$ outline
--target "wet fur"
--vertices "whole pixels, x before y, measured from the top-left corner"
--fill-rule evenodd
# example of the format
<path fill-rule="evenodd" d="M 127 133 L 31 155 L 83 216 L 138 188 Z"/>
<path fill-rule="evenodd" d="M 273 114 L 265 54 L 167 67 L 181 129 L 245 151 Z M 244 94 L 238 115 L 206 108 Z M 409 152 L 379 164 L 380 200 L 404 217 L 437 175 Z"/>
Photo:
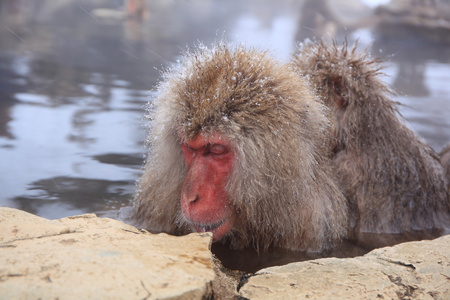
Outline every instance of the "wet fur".
<path fill-rule="evenodd" d="M 187 168 L 180 148 L 180 141 L 194 137 L 201 132 L 205 134 L 221 132 L 231 139 L 237 154 L 233 173 L 227 185 L 229 200 L 235 214 L 236 223 L 228 238 L 234 248 L 254 247 L 259 250 L 274 246 L 297 250 L 318 251 L 334 247 L 347 233 L 347 204 L 335 181 L 326 144 L 329 125 L 324 106 L 318 102 L 302 80 L 290 68 L 275 61 L 266 53 L 255 50 L 219 44 L 210 49 L 200 46 L 198 50 L 185 54 L 183 61 L 166 72 L 158 88 L 158 97 L 153 108 L 149 112 L 150 128 L 147 142 L 149 149 L 147 162 L 135 196 L 134 218 L 135 224 L 155 232 L 166 232 L 172 234 L 186 234 L 188 230 L 180 208 L 180 194 Z"/>
<path fill-rule="evenodd" d="M 366 233 L 383 233 L 404 235 L 419 231 L 431 231 L 442 233 L 450 226 L 450 210 L 448 184 L 444 176 L 444 171 L 435 152 L 405 125 L 397 110 L 397 103 L 391 100 L 393 93 L 380 79 L 380 62 L 371 58 L 363 52 L 348 48 L 346 44 L 327 46 L 322 42 L 308 42 L 301 45 L 293 61 L 294 67 L 301 77 L 309 78 L 311 86 L 330 109 L 331 130 L 330 146 L 333 160 L 337 166 L 340 183 L 351 208 L 351 218 L 354 229 L 354 238 L 358 240 Z"/>

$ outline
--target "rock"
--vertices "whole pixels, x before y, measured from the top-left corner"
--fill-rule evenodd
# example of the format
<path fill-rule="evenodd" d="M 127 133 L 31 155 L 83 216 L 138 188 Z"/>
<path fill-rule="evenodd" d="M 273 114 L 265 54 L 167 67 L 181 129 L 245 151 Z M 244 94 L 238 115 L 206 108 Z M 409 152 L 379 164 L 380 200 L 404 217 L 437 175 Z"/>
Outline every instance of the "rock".
<path fill-rule="evenodd" d="M 163 234 L 156 235 L 140 231 L 119 221 L 106 218 L 98 218 L 92 214 L 72 217 L 51 221 L 18 210 L 7 208 L 0 208 L 0 299 L 129 299 L 199 299 L 212 296 L 212 282 L 215 277 L 212 256 L 210 250 L 211 234 L 193 234 L 182 237 L 176 237 Z"/>
<path fill-rule="evenodd" d="M 450 234 L 432 241 L 410 242 L 375 250 L 361 257 L 343 259 L 329 258 L 290 264 L 283 266 L 267 268 L 259 271 L 254 275 L 250 277 L 240 290 L 240 296 L 251 299 L 301 299 L 305 298 L 312 299 L 450 299 Z"/>
<path fill-rule="evenodd" d="M 322 299 L 398 299 L 450 299 L 450 235 L 430 241 L 411 242 L 375 250 L 361 257 L 343 259 L 333 258 L 318 259 L 263 269 L 241 281 L 242 272 L 226 270 L 210 253 L 211 233 L 191 234 L 180 238 L 164 234 L 151 234 L 119 221 L 107 218 L 97 218 L 93 213 L 54 220 L 44 219 L 16 209 L 0 208 L 0 299 L 203 299 L 207 298 L 222 299 L 242 298 L 255 299 L 286 299 L 299 298 Z"/>
<path fill-rule="evenodd" d="M 14 209 L 4 208 L 0 208 L 0 243 L 5 244 L 15 240 L 36 238 L 44 236 L 49 236 L 69 233 L 70 229 L 60 222 L 49 220 Z"/>

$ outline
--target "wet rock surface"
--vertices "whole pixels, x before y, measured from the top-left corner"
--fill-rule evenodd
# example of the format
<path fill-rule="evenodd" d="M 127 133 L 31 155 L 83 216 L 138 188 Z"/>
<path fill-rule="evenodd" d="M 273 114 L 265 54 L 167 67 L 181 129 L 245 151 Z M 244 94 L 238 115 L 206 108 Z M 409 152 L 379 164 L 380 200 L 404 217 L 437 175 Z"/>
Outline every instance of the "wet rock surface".
<path fill-rule="evenodd" d="M 48 220 L 16 209 L 0 208 L 0 299 L 7 299 L 163 299 L 230 299 L 234 298 L 261 299 L 347 299 L 351 298 L 402 299 L 448 299 L 450 295 L 450 235 L 430 241 L 411 242 L 375 250 L 361 257 L 341 259 L 329 258 L 313 260 L 264 269 L 241 278 L 242 272 L 226 271 L 210 252 L 211 234 L 193 234 L 181 237 L 175 237 L 164 234 L 154 235 L 113 219 L 99 218 L 92 214 L 82 215 L 55 220 Z"/>

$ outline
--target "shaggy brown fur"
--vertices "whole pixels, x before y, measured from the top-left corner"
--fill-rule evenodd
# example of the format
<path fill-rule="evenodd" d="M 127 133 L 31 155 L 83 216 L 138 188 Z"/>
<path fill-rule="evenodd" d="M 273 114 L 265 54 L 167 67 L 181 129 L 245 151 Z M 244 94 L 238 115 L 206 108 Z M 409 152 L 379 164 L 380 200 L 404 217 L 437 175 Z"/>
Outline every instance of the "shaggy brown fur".
<path fill-rule="evenodd" d="M 446 176 L 450 186 L 450 144 L 449 144 L 445 146 L 439 154 L 441 163 L 446 171 Z"/>
<path fill-rule="evenodd" d="M 235 248 L 253 246 L 261 250 L 274 246 L 300 250 L 317 251 L 332 247 L 347 233 L 347 203 L 334 180 L 325 146 L 329 124 L 324 112 L 325 107 L 316 100 L 300 78 L 289 68 L 274 61 L 268 54 L 239 47 L 231 48 L 221 44 L 209 49 L 202 47 L 197 51 L 186 54 L 182 63 L 168 71 L 159 87 L 159 94 L 154 111 L 150 111 L 151 127 L 148 138 L 149 152 L 144 174 L 139 182 L 135 200 L 135 219 L 138 225 L 155 232 L 165 232 L 173 234 L 187 234 L 187 227 L 180 211 L 180 193 L 186 171 L 186 165 L 179 145 L 182 140 L 195 137 L 198 133 L 207 134 L 219 131 L 231 140 L 236 150 L 236 158 L 233 173 L 227 185 L 229 200 L 237 220 L 228 239 Z"/>
<path fill-rule="evenodd" d="M 390 90 L 379 78 L 379 61 L 373 60 L 366 54 L 357 52 L 355 47 L 349 51 L 346 44 L 341 47 L 335 45 L 328 47 L 321 42 L 315 43 L 310 42 L 300 46 L 299 52 L 294 59 L 294 66 L 301 75 L 309 78 L 312 86 L 330 109 L 330 118 L 332 122 L 331 147 L 344 193 L 352 209 L 356 240 L 366 233 L 384 233 L 405 235 L 419 231 L 437 231 L 441 233 L 450 226 L 450 206 L 444 171 L 435 152 L 402 123 L 395 104 L 390 98 L 392 94 Z"/>

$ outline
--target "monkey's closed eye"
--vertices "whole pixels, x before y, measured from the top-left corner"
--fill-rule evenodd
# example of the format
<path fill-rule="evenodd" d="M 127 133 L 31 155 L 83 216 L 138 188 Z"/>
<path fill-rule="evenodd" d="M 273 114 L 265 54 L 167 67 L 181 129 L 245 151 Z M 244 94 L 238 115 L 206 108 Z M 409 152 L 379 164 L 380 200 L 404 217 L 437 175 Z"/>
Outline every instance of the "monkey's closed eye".
<path fill-rule="evenodd" d="M 207 154 L 222 155 L 228 153 L 230 149 L 229 148 L 228 146 L 220 144 L 213 144 L 211 145 L 210 145 L 208 150 L 207 153 Z"/>
<path fill-rule="evenodd" d="M 190 144 L 185 143 L 181 144 L 187 149 L 191 151 L 195 151 L 197 150 L 192 147 L 188 145 Z"/>
<path fill-rule="evenodd" d="M 192 155 L 193 154 L 195 154 L 197 150 L 193 148 L 186 143 L 182 143 L 181 145 L 183 150 L 185 153 L 186 154 L 188 153 Z"/>

